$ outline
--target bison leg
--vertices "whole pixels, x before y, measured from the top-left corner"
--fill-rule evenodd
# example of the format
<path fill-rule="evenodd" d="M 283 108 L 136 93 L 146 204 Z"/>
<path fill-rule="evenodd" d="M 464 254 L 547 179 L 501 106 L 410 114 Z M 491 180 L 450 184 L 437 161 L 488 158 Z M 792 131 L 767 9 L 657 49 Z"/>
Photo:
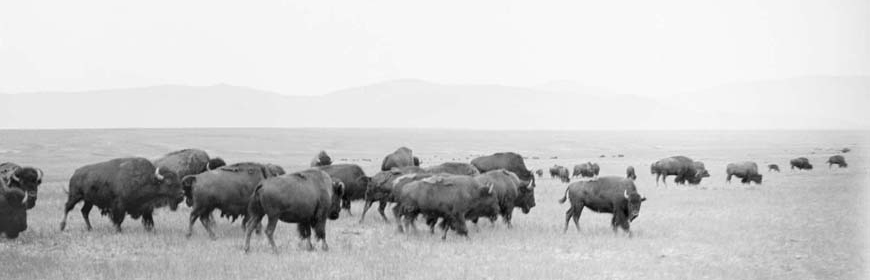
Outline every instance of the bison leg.
<path fill-rule="evenodd" d="M 263 217 L 262 215 L 254 214 L 253 213 L 246 225 L 245 224 L 246 230 L 246 237 L 244 250 L 246 253 L 249 252 L 250 246 L 250 242 L 251 236 L 255 228 L 259 228 L 259 225 Z M 193 223 L 194 222 L 191 222 L 191 228 Z"/>
<path fill-rule="evenodd" d="M 579 219 L 581 215 L 584 208 L 584 206 L 581 202 L 578 206 L 572 208 L 574 212 L 572 216 L 573 220 L 573 222 L 578 232 L 580 232 L 579 221 Z"/>
<path fill-rule="evenodd" d="M 467 237 L 469 236 L 467 234 L 468 232 L 465 221 L 465 215 L 461 213 L 460 213 L 454 217 L 452 223 L 453 227 L 459 235 Z M 442 238 L 442 239 L 446 239 L 446 236 Z"/>
<path fill-rule="evenodd" d="M 199 217 L 201 223 L 208 233 L 210 238 L 210 239 L 215 240 L 216 238 L 215 234 L 213 231 L 212 227 L 214 224 L 214 222 L 212 218 L 211 213 L 206 213 L 202 215 Z"/>
<path fill-rule="evenodd" d="M 328 251 L 328 246 L 325 237 L 326 234 L 325 229 L 326 220 L 324 218 L 323 220 L 315 222 L 314 227 L 315 234 L 317 241 L 321 242 L 321 247 L 323 251 Z"/>
<path fill-rule="evenodd" d="M 93 206 L 93 204 L 88 202 L 85 202 L 81 210 L 81 213 L 85 222 L 87 231 L 91 231 L 92 230 L 92 226 L 89 220 L 89 214 Z"/>
<path fill-rule="evenodd" d="M 268 242 L 269 242 L 274 254 L 278 254 L 278 250 L 273 238 L 276 227 L 277 226 L 278 218 L 270 215 L 268 218 L 268 221 L 267 226 L 265 231 L 267 236 Z M 250 236 L 250 233 L 247 235 Z"/>
<path fill-rule="evenodd" d="M 142 218 L 142 223 L 146 231 L 151 232 L 152 232 L 154 227 L 153 214 L 153 210 L 147 210 L 143 213 Z"/>
<path fill-rule="evenodd" d="M 392 208 L 392 210 L 394 217 L 394 218 L 397 222 L 397 231 L 400 233 L 404 232 L 404 228 L 403 230 L 401 215 L 399 207 L 401 206 L 398 204 L 397 204 Z"/>
<path fill-rule="evenodd" d="M 365 201 L 364 208 L 361 215 L 359 222 L 361 225 L 364 221 L 365 215 L 372 205 L 374 201 L 367 201 L 369 200 Z"/>
<path fill-rule="evenodd" d="M 305 246 L 305 250 L 311 251 L 315 249 L 311 241 L 311 229 L 313 225 L 308 222 L 301 222 L 297 224 L 297 230 L 300 236 L 300 245 Z M 305 244 L 306 242 L 307 240 L 307 244 Z"/>
<path fill-rule="evenodd" d="M 384 221 L 384 222 L 389 223 L 389 221 L 386 215 L 385 214 L 385 209 L 387 206 L 388 202 L 386 201 L 380 201 L 378 209 L 379 214 L 380 214 Z"/>
<path fill-rule="evenodd" d="M 64 216 L 60 224 L 60 231 L 64 231 L 65 228 L 67 223 L 68 214 L 82 198 L 78 196 L 74 195 L 70 195 L 66 203 L 65 202 L 64 212 Z"/>
<path fill-rule="evenodd" d="M 122 232 L 121 224 L 122 224 L 124 219 L 125 219 L 126 214 L 122 207 L 117 207 L 117 206 L 110 210 L 111 219 L 118 233 Z"/>
<path fill-rule="evenodd" d="M 341 204 L 341 208 L 346 210 L 348 214 L 348 216 L 352 216 L 351 209 L 351 203 L 350 199 L 346 198 L 342 198 Z"/>
<path fill-rule="evenodd" d="M 731 182 L 732 174 L 728 173 L 730 174 L 727 174 L 726 179 L 726 183 L 730 183 Z"/>
<path fill-rule="evenodd" d="M 511 223 L 513 207 L 510 207 L 510 208 L 504 211 L 503 211 L 502 215 L 504 222 L 509 230 L 510 229 L 512 228 L 512 223 Z"/>

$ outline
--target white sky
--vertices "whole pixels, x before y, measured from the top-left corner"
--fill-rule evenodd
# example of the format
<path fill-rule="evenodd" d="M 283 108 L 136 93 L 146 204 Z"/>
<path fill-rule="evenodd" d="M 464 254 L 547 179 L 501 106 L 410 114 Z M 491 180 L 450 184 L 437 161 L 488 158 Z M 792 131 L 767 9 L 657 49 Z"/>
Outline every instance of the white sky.
<path fill-rule="evenodd" d="M 225 83 L 297 95 L 321 94 L 340 89 L 400 78 L 416 78 L 445 83 L 481 83 L 511 85 L 534 85 L 556 80 L 570 80 L 623 92 L 647 95 L 666 94 L 739 81 L 783 78 L 810 75 L 870 75 L 870 1 L 672 1 L 250 1 L 27 1 L 0 1 L 0 92 L 69 91 L 168 84 L 205 85 Z"/>

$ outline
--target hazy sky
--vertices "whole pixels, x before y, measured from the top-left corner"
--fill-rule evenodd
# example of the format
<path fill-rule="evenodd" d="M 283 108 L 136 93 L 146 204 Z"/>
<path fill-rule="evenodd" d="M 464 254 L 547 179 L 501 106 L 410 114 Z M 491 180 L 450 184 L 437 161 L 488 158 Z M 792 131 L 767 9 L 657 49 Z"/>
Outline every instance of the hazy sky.
<path fill-rule="evenodd" d="M 63 91 L 145 86 L 160 84 L 208 85 L 222 83 L 253 87 L 288 94 L 316 94 L 398 78 L 416 78 L 445 83 L 482 83 L 525 86 L 563 79 L 635 94 L 665 94 L 739 81 L 811 75 L 870 75 L 870 1 L 671 1 L 279 1 L 0 1 L 0 92 Z"/>

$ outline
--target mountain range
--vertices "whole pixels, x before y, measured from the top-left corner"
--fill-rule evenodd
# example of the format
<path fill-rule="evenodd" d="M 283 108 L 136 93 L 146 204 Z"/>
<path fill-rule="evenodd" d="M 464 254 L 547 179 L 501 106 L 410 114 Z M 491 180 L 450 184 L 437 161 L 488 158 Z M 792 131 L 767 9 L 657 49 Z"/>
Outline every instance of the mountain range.
<path fill-rule="evenodd" d="M 864 110 L 870 106 L 870 76 L 849 77 L 809 77 L 730 84 L 697 91 L 657 97 L 617 93 L 567 82 L 557 82 L 528 87 L 442 84 L 412 79 L 396 80 L 338 91 L 318 96 L 295 96 L 230 85 L 200 86 L 163 85 L 150 87 L 74 92 L 48 92 L 0 94 L 0 128 L 133 128 L 156 127 L 341 127 L 414 128 L 621 130 L 644 129 L 870 129 L 870 122 Z"/>

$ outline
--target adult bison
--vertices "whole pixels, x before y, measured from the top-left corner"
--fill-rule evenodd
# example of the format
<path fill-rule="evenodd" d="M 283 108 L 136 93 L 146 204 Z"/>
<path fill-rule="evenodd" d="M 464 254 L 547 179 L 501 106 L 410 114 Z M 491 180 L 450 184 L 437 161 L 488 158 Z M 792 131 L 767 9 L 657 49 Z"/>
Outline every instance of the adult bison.
<path fill-rule="evenodd" d="M 768 172 L 774 171 L 779 172 L 780 172 L 779 166 L 776 164 L 769 164 L 768 167 Z"/>
<path fill-rule="evenodd" d="M 442 218 L 444 222 L 442 239 L 446 239 L 446 235 L 449 228 L 454 228 L 459 235 L 467 236 L 467 229 L 465 224 L 466 216 L 473 209 L 487 208 L 495 214 L 499 211 L 498 202 L 494 195 L 494 186 L 491 182 L 483 185 L 474 178 L 470 176 L 443 174 L 439 174 L 424 179 L 413 181 L 402 187 L 396 198 L 397 203 L 393 210 L 394 218 L 400 222 L 404 216 L 404 227 L 412 227 L 415 219 L 420 214 L 426 215 L 428 219 Z M 404 231 L 402 223 L 397 222 L 399 233 Z"/>
<path fill-rule="evenodd" d="M 206 171 L 215 169 L 227 165 L 222 158 L 210 158 L 205 151 L 197 149 L 184 149 L 169 153 L 158 159 L 154 160 L 153 164 L 162 170 L 166 170 L 174 172 L 180 178 L 184 178 L 185 176 L 199 174 Z M 192 205 L 190 190 L 185 189 L 185 201 L 188 206 Z"/>
<path fill-rule="evenodd" d="M 578 177 L 576 176 L 585 177 L 597 177 L 600 171 L 600 166 L 596 163 L 587 162 L 581 164 L 575 165 L 573 170 L 572 177 Z"/>
<path fill-rule="evenodd" d="M 841 155 L 835 155 L 830 157 L 826 163 L 828 163 L 830 169 L 834 164 L 838 165 L 838 168 L 843 168 L 848 167 L 848 165 L 845 160 L 845 158 Z"/>
<path fill-rule="evenodd" d="M 569 171 L 566 167 L 557 165 L 555 165 L 549 169 L 551 178 L 555 177 L 560 179 L 561 182 L 566 183 L 570 182 L 570 175 Z"/>
<path fill-rule="evenodd" d="M 489 212 L 490 208 L 486 206 L 475 208 L 471 216 L 480 217 L 490 217 L 491 221 L 495 220 L 496 215 L 501 215 L 509 229 L 512 227 L 511 220 L 514 207 L 522 208 L 524 212 L 528 213 L 528 209 L 534 206 L 534 201 L 528 197 L 528 192 L 521 192 L 520 188 L 521 181 L 514 173 L 503 169 L 493 170 L 474 177 L 483 185 L 492 184 L 499 208 L 497 212 Z"/>
<path fill-rule="evenodd" d="M 692 164 L 695 170 L 695 176 L 687 176 L 683 178 L 675 178 L 675 182 L 679 184 L 685 184 L 687 181 L 691 185 L 696 185 L 700 184 L 703 178 L 710 177 L 709 171 L 705 167 L 704 163 L 699 161 L 693 161 Z"/>
<path fill-rule="evenodd" d="M 332 164 L 332 160 L 331 159 L 324 150 L 321 150 L 311 161 L 310 163 L 310 167 L 312 167 L 327 166 Z"/>
<path fill-rule="evenodd" d="M 651 173 L 656 175 L 656 185 L 658 186 L 659 179 L 661 176 L 661 181 L 667 186 L 666 178 L 670 175 L 676 175 L 675 181 L 680 182 L 684 182 L 690 178 L 694 177 L 696 173 L 694 161 L 687 157 L 683 156 L 674 156 L 659 160 L 651 165 Z"/>
<path fill-rule="evenodd" d="M 334 180 L 325 172 L 316 168 L 284 175 L 263 180 L 257 187 L 252 196 L 247 210 L 251 216 L 246 227 L 246 236 L 244 249 L 247 253 L 250 248 L 250 240 L 252 233 L 264 216 L 268 216 L 268 220 L 265 232 L 274 253 L 278 253 L 273 236 L 278 220 L 288 223 L 297 223 L 297 229 L 302 241 L 307 241 L 307 249 L 313 251 L 314 247 L 311 241 L 311 231 L 314 230 L 317 240 L 322 242 L 321 247 L 323 251 L 328 250 L 325 227 L 328 219 L 334 220 L 339 218 L 340 210 L 340 201 L 344 184 Z"/>
<path fill-rule="evenodd" d="M 387 171 L 393 168 L 393 167 L 418 166 L 420 165 L 420 159 L 414 156 L 412 150 L 406 147 L 400 147 L 395 151 L 385 157 L 382 163 L 381 167 L 381 171 Z"/>
<path fill-rule="evenodd" d="M 526 168 L 523 158 L 518 154 L 511 152 L 504 152 L 502 153 L 497 153 L 487 156 L 483 156 L 476 158 L 471 161 L 470 163 L 482 173 L 484 173 L 492 170 L 503 169 L 514 173 L 523 181 L 521 185 L 533 191 L 535 184 L 535 179 L 531 171 Z"/>
<path fill-rule="evenodd" d="M 801 157 L 790 160 L 791 170 L 792 168 L 792 170 L 796 168 L 799 170 L 804 170 L 804 169 L 808 170 L 812 170 L 813 166 L 806 157 Z"/>
<path fill-rule="evenodd" d="M 599 213 L 612 213 L 611 228 L 617 233 L 617 227 L 621 227 L 631 238 L 630 223 L 638 217 L 641 205 L 646 199 L 638 193 L 633 180 L 614 176 L 606 176 L 590 181 L 581 181 L 570 184 L 567 188 L 563 197 L 559 201 L 560 205 L 570 198 L 571 207 L 566 212 L 564 231 L 567 232 L 569 222 L 572 218 L 576 228 L 579 232 L 579 219 L 584 207 Z"/>
<path fill-rule="evenodd" d="M 345 187 L 341 197 L 341 208 L 346 210 L 348 214 L 352 216 L 350 207 L 351 205 L 351 201 L 360 200 L 365 198 L 366 189 L 369 183 L 370 179 L 364 172 L 361 167 L 355 164 L 333 164 L 333 165 L 317 167 L 321 170 L 324 171 L 331 176 L 332 180 L 336 181 L 343 182 Z"/>
<path fill-rule="evenodd" d="M 635 172 L 635 171 L 634 167 L 630 166 L 629 165 L 626 169 L 626 178 L 633 180 L 636 180 L 637 176 Z"/>
<path fill-rule="evenodd" d="M 538 178 L 542 178 L 544 174 L 544 173 L 543 169 L 538 169 L 535 171 L 535 175 L 536 174 Z"/>
<path fill-rule="evenodd" d="M 14 163 L 7 162 L 7 163 L 0 164 L 0 181 L 4 181 L 7 187 L 19 189 L 27 193 L 28 199 L 25 203 L 27 210 L 32 209 L 35 205 L 38 193 L 38 188 L 42 181 L 43 177 L 43 173 L 41 169 L 26 166 L 22 167 Z"/>
<path fill-rule="evenodd" d="M 369 183 L 366 188 L 365 197 L 365 203 L 363 211 L 360 218 L 359 223 L 363 223 L 366 213 L 374 202 L 379 202 L 378 212 L 386 223 L 388 219 L 385 214 L 384 211 L 389 202 L 394 202 L 393 193 L 397 188 L 396 183 L 400 181 L 402 185 L 408 180 L 396 180 L 401 176 L 409 174 L 413 174 L 418 177 L 429 174 L 421 168 L 414 166 L 399 168 L 394 168 L 388 171 L 381 171 L 370 178 Z"/>
<path fill-rule="evenodd" d="M 762 175 L 758 171 L 758 165 L 754 162 L 744 161 L 746 162 L 731 163 L 726 166 L 726 182 L 730 183 L 732 176 L 735 176 L 742 179 L 741 182 L 744 184 L 749 184 L 750 182 L 754 182 L 757 184 L 762 184 Z"/>
<path fill-rule="evenodd" d="M 76 170 L 70 179 L 68 195 L 64 210 L 64 217 L 60 224 L 61 231 L 65 230 L 68 214 L 78 202 L 84 201 L 81 212 L 88 230 L 92 229 L 89 219 L 89 214 L 93 206 L 97 206 L 103 215 L 109 215 L 117 231 L 121 233 L 121 225 L 127 213 L 134 219 L 142 218 L 142 223 L 146 230 L 151 231 L 154 225 L 152 214 L 155 208 L 169 204 L 171 210 L 176 210 L 178 205 L 183 199 L 183 193 L 179 178 L 174 172 L 157 168 L 147 159 L 138 157 L 116 159 L 84 166 Z"/>
<path fill-rule="evenodd" d="M 6 238 L 13 239 L 17 238 L 19 234 L 27 229 L 27 203 L 29 199 L 28 193 L 21 189 L 8 187 L 3 180 L 0 180 L 0 234 L 6 235 Z"/>
<path fill-rule="evenodd" d="M 565 167 L 563 167 L 559 165 L 554 164 L 553 166 L 549 168 L 550 179 L 551 178 L 559 178 L 560 176 L 560 170 Z"/>
<path fill-rule="evenodd" d="M 475 176 L 481 173 L 472 165 L 467 163 L 457 162 L 446 162 L 439 165 L 434 166 L 423 169 L 428 173 L 436 174 L 440 173 L 444 173 L 458 175 Z"/>
<path fill-rule="evenodd" d="M 229 218 L 235 221 L 239 216 L 243 216 L 243 229 L 249 218 L 247 208 L 254 190 L 261 180 L 283 174 L 277 170 L 268 168 L 270 165 L 248 162 L 242 162 L 194 175 L 189 175 L 182 178 L 181 183 L 185 190 L 189 190 L 192 195 L 192 209 L 189 218 L 188 237 L 193 235 L 193 226 L 198 218 L 210 237 L 214 239 L 215 235 L 212 229 L 214 222 L 211 218 L 211 213 L 216 209 L 221 210 L 221 216 Z"/>

